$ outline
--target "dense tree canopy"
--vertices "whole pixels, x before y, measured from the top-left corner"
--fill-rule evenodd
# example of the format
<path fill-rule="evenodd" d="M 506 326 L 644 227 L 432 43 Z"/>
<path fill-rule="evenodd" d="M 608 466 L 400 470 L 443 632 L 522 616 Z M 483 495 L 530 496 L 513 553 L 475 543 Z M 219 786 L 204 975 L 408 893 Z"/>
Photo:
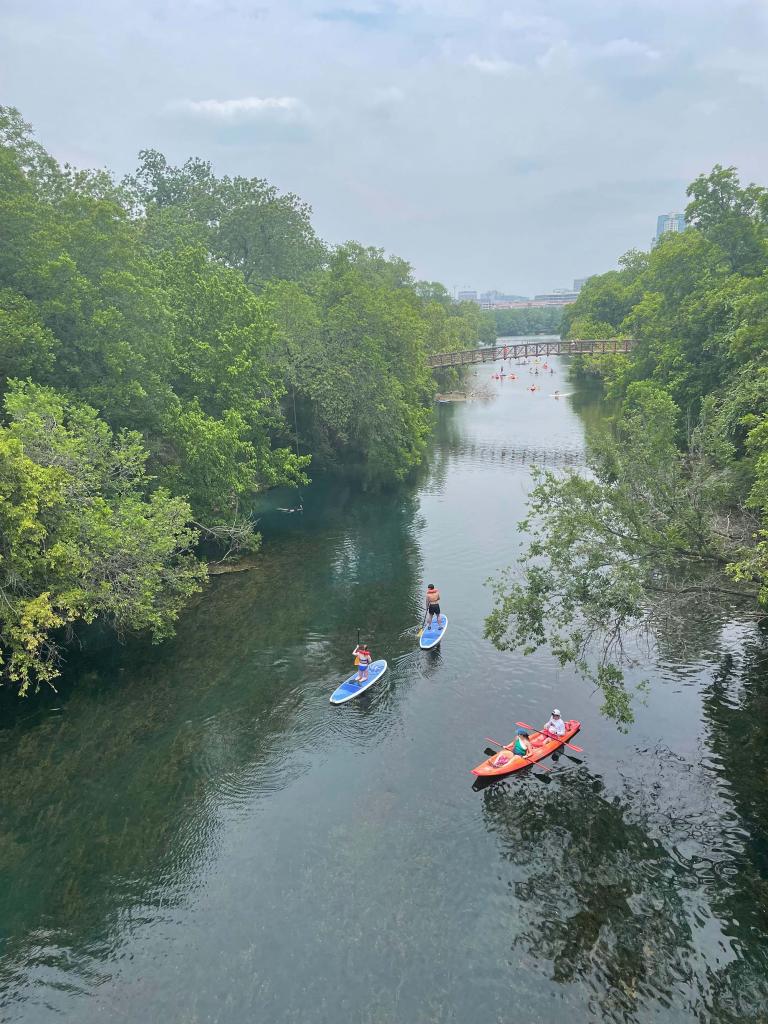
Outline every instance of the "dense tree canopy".
<path fill-rule="evenodd" d="M 496 325 L 496 332 L 498 336 L 515 336 L 537 334 L 559 334 L 561 329 L 563 309 L 559 307 L 528 307 L 512 309 L 495 309 L 492 314 Z"/>
<path fill-rule="evenodd" d="M 523 562 L 523 580 L 506 573 L 495 582 L 497 604 L 487 623 L 487 633 L 500 648 L 529 650 L 544 645 L 597 681 L 606 696 L 606 710 L 623 722 L 632 717 L 621 668 L 632 662 L 637 635 L 657 637 L 670 627 L 681 601 L 716 604 L 740 599 L 768 607 L 768 191 L 755 185 L 741 187 L 735 169 L 717 167 L 688 186 L 687 231 L 663 236 L 650 253 L 630 252 L 620 262 L 620 270 L 591 278 L 564 315 L 564 330 L 572 337 L 632 337 L 637 342 L 629 356 L 579 358 L 576 373 L 599 375 L 618 409 L 609 428 L 590 437 L 590 476 L 545 474 L 532 494 L 530 509 L 534 539 Z"/>
<path fill-rule="evenodd" d="M 416 282 L 406 261 L 354 243 L 329 250 L 314 234 L 308 205 L 259 178 L 218 177 L 208 162 L 194 158 L 176 168 L 154 149 L 141 152 L 137 171 L 117 184 L 109 174 L 62 167 L 39 145 L 16 109 L 0 107 L 0 381 L 2 462 L 0 466 L 0 678 L 23 691 L 55 678 L 66 631 L 100 616 L 119 632 L 142 631 L 161 639 L 205 574 L 193 553 L 199 535 L 253 548 L 258 544 L 250 513 L 254 496 L 270 486 L 304 484 L 311 463 L 379 486 L 404 477 L 421 459 L 431 425 L 435 382 L 426 368 L 426 352 L 471 347 L 494 337 L 491 319 L 472 304 L 453 304 L 439 283 Z"/>

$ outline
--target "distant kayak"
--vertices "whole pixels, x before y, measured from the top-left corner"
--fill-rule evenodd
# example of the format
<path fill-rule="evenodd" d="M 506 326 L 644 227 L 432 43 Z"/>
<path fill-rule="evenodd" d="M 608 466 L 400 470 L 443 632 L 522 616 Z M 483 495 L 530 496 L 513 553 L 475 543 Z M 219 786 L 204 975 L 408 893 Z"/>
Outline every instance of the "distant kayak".
<path fill-rule="evenodd" d="M 564 741 L 568 741 L 579 731 L 581 723 L 575 719 L 565 723 L 566 729 L 564 736 L 556 739 L 539 735 L 532 736 L 530 754 L 526 757 L 516 755 L 506 749 L 501 753 L 507 758 L 504 763 L 497 767 L 493 764 L 500 755 L 496 753 L 471 770 L 473 774 L 480 777 L 499 776 L 513 772 L 529 766 L 548 756 L 563 746 Z M 513 739 L 510 744 L 514 743 Z"/>
<path fill-rule="evenodd" d="M 386 660 L 381 659 L 372 663 L 369 667 L 367 681 L 360 683 L 356 683 L 357 670 L 333 692 L 330 698 L 330 704 L 341 704 L 358 696 L 375 683 L 386 671 L 388 666 Z"/>
<path fill-rule="evenodd" d="M 548 396 L 556 399 L 569 397 L 574 393 L 560 393 L 558 394 L 551 394 Z"/>
<path fill-rule="evenodd" d="M 420 638 L 420 647 L 423 649 L 431 649 L 439 643 L 447 630 L 448 622 L 447 616 L 442 613 L 439 617 L 439 626 L 437 615 L 433 620 L 431 629 L 425 628 Z"/>

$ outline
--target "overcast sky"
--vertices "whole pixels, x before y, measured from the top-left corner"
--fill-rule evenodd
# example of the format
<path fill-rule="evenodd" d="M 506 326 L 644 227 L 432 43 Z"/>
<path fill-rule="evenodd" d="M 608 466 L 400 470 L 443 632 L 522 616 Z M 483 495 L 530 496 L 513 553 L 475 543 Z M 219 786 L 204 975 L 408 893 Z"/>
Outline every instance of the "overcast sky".
<path fill-rule="evenodd" d="M 570 285 L 573 278 L 609 269 L 629 247 L 648 247 L 658 214 L 684 208 L 686 183 L 717 162 L 738 165 L 743 178 L 768 184 L 768 0 L 553 0 L 547 3 L 479 0 L 136 0 L 3 0 L 0 4 L 0 101 L 19 107 L 46 147 L 62 160 L 124 172 L 134 168 L 139 148 L 158 147 L 175 163 L 192 154 L 211 159 L 219 173 L 261 176 L 311 202 L 317 231 L 330 243 L 352 238 L 405 256 L 419 275 L 453 286 L 493 287 L 527 294 Z"/>

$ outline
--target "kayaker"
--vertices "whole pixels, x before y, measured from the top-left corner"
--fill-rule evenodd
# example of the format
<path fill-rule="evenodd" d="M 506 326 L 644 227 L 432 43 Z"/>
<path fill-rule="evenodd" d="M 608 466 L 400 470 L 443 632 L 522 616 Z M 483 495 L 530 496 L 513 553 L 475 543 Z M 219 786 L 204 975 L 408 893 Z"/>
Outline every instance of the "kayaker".
<path fill-rule="evenodd" d="M 566 729 L 565 724 L 562 719 L 559 709 L 555 708 L 552 712 L 551 717 L 543 727 L 541 731 L 545 737 L 555 738 L 564 736 Z"/>
<path fill-rule="evenodd" d="M 427 626 L 427 630 L 431 629 L 434 615 L 437 616 L 438 627 L 440 624 L 440 594 L 438 589 L 431 582 L 428 586 L 426 594 L 426 607 L 429 617 L 429 621 Z"/>
<path fill-rule="evenodd" d="M 371 654 L 365 644 L 358 644 L 353 653 L 355 657 L 355 662 L 358 667 L 358 671 L 355 682 L 360 683 L 367 681 L 368 675 L 368 670 L 372 660 Z"/>
<path fill-rule="evenodd" d="M 504 752 L 510 750 L 512 754 L 523 757 L 527 757 L 531 746 L 528 732 L 523 729 L 518 729 L 514 743 L 506 745 L 491 763 L 493 767 L 498 768 L 508 763 L 510 759 L 510 755 Z"/>

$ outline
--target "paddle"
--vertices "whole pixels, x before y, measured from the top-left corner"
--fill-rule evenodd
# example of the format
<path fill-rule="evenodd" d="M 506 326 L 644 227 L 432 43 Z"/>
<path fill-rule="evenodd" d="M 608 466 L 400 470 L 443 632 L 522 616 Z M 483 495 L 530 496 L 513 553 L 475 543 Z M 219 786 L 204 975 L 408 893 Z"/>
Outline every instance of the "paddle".
<path fill-rule="evenodd" d="M 521 722 L 517 722 L 516 725 L 526 729 L 535 734 L 544 735 L 542 731 L 534 729 L 525 723 Z M 577 752 L 584 752 L 582 748 L 576 745 L 570 743 L 564 740 L 560 740 L 564 745 Z"/>
<path fill-rule="evenodd" d="M 422 634 L 423 634 L 427 616 L 428 614 L 428 608 L 425 612 L 423 621 L 420 628 L 417 633 L 417 639 L 421 638 Z"/>
<path fill-rule="evenodd" d="M 516 756 L 523 756 L 524 759 L 529 761 L 530 764 L 538 766 L 543 771 L 548 772 L 552 770 L 551 767 L 545 767 L 536 761 L 532 761 L 530 757 L 526 755 L 513 755 Z M 505 744 L 502 744 L 489 737 L 485 737 L 485 739 L 499 747 L 508 751 L 508 752 L 513 757 L 512 751 L 509 751 Z"/>

